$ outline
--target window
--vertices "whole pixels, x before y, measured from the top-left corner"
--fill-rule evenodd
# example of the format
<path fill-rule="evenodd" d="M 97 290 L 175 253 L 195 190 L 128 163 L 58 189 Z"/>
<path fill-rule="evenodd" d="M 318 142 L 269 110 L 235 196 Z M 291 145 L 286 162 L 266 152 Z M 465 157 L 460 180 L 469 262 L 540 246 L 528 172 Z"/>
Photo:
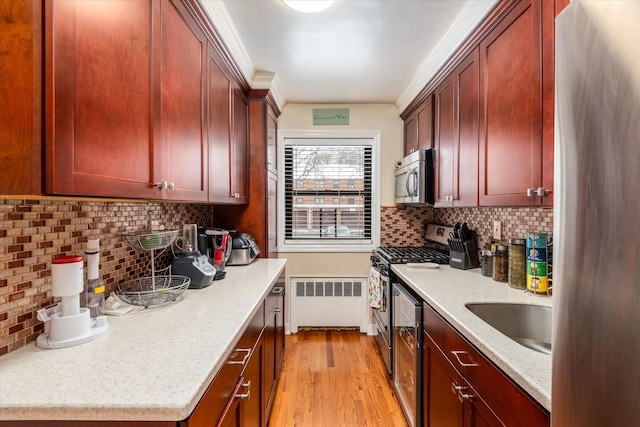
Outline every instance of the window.
<path fill-rule="evenodd" d="M 290 138 L 283 134 L 282 168 L 281 185 L 281 231 L 278 235 L 283 236 L 282 245 L 289 248 L 297 247 L 301 250 L 312 247 L 349 246 L 354 250 L 370 249 L 379 243 L 379 202 L 372 192 L 377 179 L 374 175 L 376 162 L 374 155 L 378 149 L 378 132 L 375 138 Z"/>

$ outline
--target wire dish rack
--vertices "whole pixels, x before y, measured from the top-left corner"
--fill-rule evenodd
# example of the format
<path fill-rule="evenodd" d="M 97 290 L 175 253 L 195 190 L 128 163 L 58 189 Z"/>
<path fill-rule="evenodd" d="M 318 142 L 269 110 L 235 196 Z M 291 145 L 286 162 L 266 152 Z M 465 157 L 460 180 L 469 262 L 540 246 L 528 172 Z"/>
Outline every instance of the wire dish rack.
<path fill-rule="evenodd" d="M 151 258 L 151 276 L 126 281 L 118 285 L 115 292 L 118 297 L 126 303 L 133 305 L 146 307 L 161 305 L 175 301 L 188 287 L 191 281 L 189 277 L 177 275 L 156 275 L 155 264 L 155 251 L 169 247 L 176 239 L 178 235 L 178 230 L 153 230 L 152 223 L 150 218 L 148 230 L 121 234 L 124 241 L 132 248 L 138 251 L 149 251 Z"/>
<path fill-rule="evenodd" d="M 117 286 L 116 291 L 116 295 L 126 303 L 133 305 L 147 307 L 160 305 L 175 301 L 188 287 L 191 281 L 189 277 L 176 275 L 159 275 L 154 277 L 144 277 L 127 281 Z"/>
<path fill-rule="evenodd" d="M 165 231 L 154 231 L 152 232 L 146 231 L 130 233 L 126 233 L 122 235 L 123 238 L 128 245 L 134 249 L 140 251 L 150 251 L 163 249 L 169 246 L 174 242 L 178 235 L 178 230 L 167 230 Z"/>

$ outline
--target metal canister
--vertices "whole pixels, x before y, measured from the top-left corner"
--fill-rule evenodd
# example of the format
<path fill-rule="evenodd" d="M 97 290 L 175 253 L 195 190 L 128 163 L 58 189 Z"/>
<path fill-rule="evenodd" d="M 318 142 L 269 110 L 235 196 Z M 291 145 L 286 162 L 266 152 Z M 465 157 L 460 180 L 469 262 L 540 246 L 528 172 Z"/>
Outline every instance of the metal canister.
<path fill-rule="evenodd" d="M 501 245 L 497 245 L 493 258 L 493 280 L 501 282 L 508 282 L 508 250 L 507 246 Z"/>
<path fill-rule="evenodd" d="M 527 282 L 526 289 L 531 292 L 536 293 L 546 293 L 551 285 L 548 281 L 548 247 L 551 243 L 551 236 L 543 233 L 527 233 L 526 244 L 526 258 L 527 268 L 526 266 Z"/>
<path fill-rule="evenodd" d="M 526 277 L 526 259 L 525 248 L 526 240 L 522 239 L 509 239 L 508 244 L 509 259 L 508 262 L 508 282 L 510 287 L 517 289 L 526 289 L 527 280 Z"/>

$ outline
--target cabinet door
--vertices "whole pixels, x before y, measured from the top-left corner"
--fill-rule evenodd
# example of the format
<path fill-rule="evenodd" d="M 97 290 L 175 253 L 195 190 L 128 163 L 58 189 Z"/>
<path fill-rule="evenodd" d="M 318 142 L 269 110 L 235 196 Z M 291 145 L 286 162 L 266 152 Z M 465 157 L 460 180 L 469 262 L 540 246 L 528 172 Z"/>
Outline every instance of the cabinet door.
<path fill-rule="evenodd" d="M 173 188 L 163 192 L 163 198 L 183 200 L 206 201 L 208 196 L 208 164 L 207 160 L 208 146 L 205 124 L 205 109 L 207 40 L 203 32 L 179 0 L 161 1 L 161 40 L 160 71 L 160 119 L 163 150 L 160 156 L 156 156 L 156 160 L 162 164 L 162 173 L 160 181 L 168 181 Z"/>
<path fill-rule="evenodd" d="M 424 150 L 433 148 L 433 95 L 430 95 L 421 105 L 416 114 L 417 126 L 417 149 Z"/>
<path fill-rule="evenodd" d="M 0 44 L 2 52 L 0 58 L 0 120 L 0 195 L 19 195 L 34 194 L 39 195 L 42 191 L 41 185 L 42 133 L 42 101 L 41 97 L 42 81 L 42 2 L 18 0 L 3 0 L 0 10 L 0 20 L 2 27 L 0 31 Z"/>
<path fill-rule="evenodd" d="M 152 53 L 158 42 L 152 33 L 152 21 L 157 23 L 162 3 L 149 0 L 107 0 L 101 1 L 50 2 L 45 9 L 47 30 L 45 35 L 46 75 L 46 192 L 52 194 L 103 196 L 141 198 L 160 198 L 160 192 L 154 185 L 159 176 L 154 161 L 158 156 L 152 133 L 153 128 L 151 63 Z"/>
<path fill-rule="evenodd" d="M 464 413 L 464 405 L 458 398 L 456 387 L 464 387 L 466 383 L 450 364 L 430 339 L 425 331 L 423 339 L 423 427 L 463 427 Z"/>
<path fill-rule="evenodd" d="M 405 156 L 416 150 L 418 146 L 418 125 L 417 118 L 415 113 L 413 113 L 405 120 L 404 125 L 404 156 Z"/>
<path fill-rule="evenodd" d="M 240 425 L 246 427 L 257 427 L 264 426 L 263 415 L 263 404 L 262 400 L 264 395 L 262 391 L 263 387 L 262 379 L 263 377 L 263 359 L 264 355 L 263 336 L 261 336 L 253 349 L 252 354 L 245 368 L 244 373 L 242 393 L 237 397 L 241 399 L 241 419 Z"/>
<path fill-rule="evenodd" d="M 457 161 L 455 165 L 453 179 L 454 194 L 453 207 L 472 206 L 478 206 L 478 131 L 479 109 L 479 79 L 478 50 L 476 49 L 454 70 L 454 77 L 456 97 L 456 107 L 457 119 L 455 127 L 456 131 L 454 145 L 454 157 Z"/>
<path fill-rule="evenodd" d="M 481 112 L 479 204 L 484 206 L 507 205 L 529 205 L 538 199 L 527 196 L 527 189 L 541 186 L 542 150 L 542 91 L 541 34 L 541 9 L 539 0 L 522 0 L 480 44 L 480 89 L 483 102 Z"/>
<path fill-rule="evenodd" d="M 208 70 L 209 77 L 208 88 L 208 118 L 209 154 L 209 201 L 216 203 L 231 203 L 231 154 L 230 150 L 231 138 L 231 101 L 230 97 L 231 91 L 231 80 L 220 66 L 221 60 L 212 46 L 210 48 Z"/>
<path fill-rule="evenodd" d="M 232 122 L 231 163 L 231 191 L 234 196 L 233 203 L 243 204 L 248 203 L 249 182 L 248 173 L 248 105 L 246 97 L 240 88 L 234 83 L 232 108 L 233 114 Z"/>
<path fill-rule="evenodd" d="M 436 88 L 435 93 L 435 152 L 434 162 L 435 172 L 435 207 L 446 207 L 451 206 L 451 200 L 454 194 L 453 178 L 456 166 L 455 155 L 456 110 L 454 77 L 452 74 Z"/>
<path fill-rule="evenodd" d="M 267 112 L 266 134 L 267 132 L 266 153 L 266 160 L 267 162 L 266 167 L 268 171 L 277 174 L 277 120 L 275 116 L 269 108 Z"/>
<path fill-rule="evenodd" d="M 277 177 L 274 173 L 266 172 L 268 184 L 267 193 L 267 234 L 268 256 L 271 257 L 276 257 L 277 249 L 277 218 L 278 220 L 277 211 Z"/>

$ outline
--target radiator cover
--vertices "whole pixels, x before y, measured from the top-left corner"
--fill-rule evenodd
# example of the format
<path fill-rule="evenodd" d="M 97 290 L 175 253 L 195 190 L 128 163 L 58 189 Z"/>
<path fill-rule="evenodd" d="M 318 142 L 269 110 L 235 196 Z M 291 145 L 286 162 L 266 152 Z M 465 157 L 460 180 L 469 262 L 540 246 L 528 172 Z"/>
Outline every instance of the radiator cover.
<path fill-rule="evenodd" d="M 350 278 L 322 277 L 290 277 L 290 284 L 290 328 L 292 333 L 296 333 L 299 327 L 358 327 L 362 333 L 366 333 L 368 329 L 369 311 L 367 303 L 367 277 Z"/>

